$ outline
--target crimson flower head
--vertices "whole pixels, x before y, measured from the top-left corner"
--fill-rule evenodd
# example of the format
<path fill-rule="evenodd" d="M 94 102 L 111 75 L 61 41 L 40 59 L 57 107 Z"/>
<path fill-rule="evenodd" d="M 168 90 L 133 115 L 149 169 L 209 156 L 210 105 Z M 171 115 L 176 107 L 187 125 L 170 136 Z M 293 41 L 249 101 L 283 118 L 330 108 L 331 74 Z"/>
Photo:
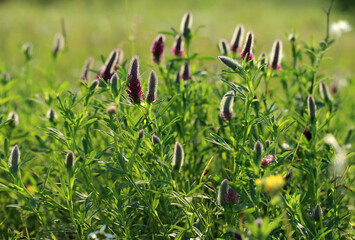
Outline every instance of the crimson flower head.
<path fill-rule="evenodd" d="M 159 34 L 157 38 L 155 38 L 151 47 L 151 51 L 153 56 L 153 60 L 154 62 L 159 64 L 163 55 L 164 51 L 164 44 L 165 46 L 164 39 L 165 41 L 164 35 Z"/>
<path fill-rule="evenodd" d="M 129 74 L 128 72 L 127 78 L 129 82 L 127 86 L 126 92 L 127 92 L 132 103 L 136 103 L 139 104 L 143 99 L 144 101 L 144 94 L 142 91 L 141 83 L 139 79 L 139 61 L 138 56 L 136 56 L 132 58 L 130 65 Z"/>
<path fill-rule="evenodd" d="M 254 43 L 254 35 L 251 31 L 247 33 L 246 42 L 245 41 L 244 47 L 240 55 L 240 57 L 244 60 L 247 55 L 247 61 L 253 60 L 254 58 L 254 56 L 252 52 Z"/>
<path fill-rule="evenodd" d="M 115 65 L 117 61 L 119 53 L 119 51 L 118 49 L 114 49 L 110 54 L 104 65 L 99 69 L 100 73 L 97 77 L 97 78 L 102 77 L 106 82 L 111 79 L 111 78 L 115 71 L 114 72 Z"/>
<path fill-rule="evenodd" d="M 182 64 L 181 72 L 180 73 L 180 77 L 185 80 L 188 80 L 192 78 L 191 74 L 191 70 L 190 65 L 188 62 L 185 62 L 183 66 Z"/>
<path fill-rule="evenodd" d="M 148 81 L 147 99 L 147 102 L 150 103 L 157 101 L 157 97 L 158 79 L 156 73 L 153 71 L 151 71 Z"/>
<path fill-rule="evenodd" d="M 279 39 L 274 42 L 272 50 L 272 55 L 270 59 L 271 60 L 269 66 L 269 68 L 271 68 L 275 70 L 281 70 L 281 66 L 282 50 L 282 43 Z"/>
<path fill-rule="evenodd" d="M 231 188 L 229 187 L 226 194 L 225 193 L 224 199 L 224 203 L 229 204 L 235 204 L 239 202 L 240 200 L 239 194 Z"/>
<path fill-rule="evenodd" d="M 171 50 L 171 54 L 178 57 L 183 57 L 184 55 L 183 42 L 181 34 L 180 36 L 179 34 L 176 38 L 175 42 Z"/>
<path fill-rule="evenodd" d="M 270 163 L 271 165 L 271 163 L 275 158 L 275 156 L 273 155 L 269 155 L 267 156 L 263 158 L 262 157 L 261 164 L 261 168 L 266 168 Z"/>

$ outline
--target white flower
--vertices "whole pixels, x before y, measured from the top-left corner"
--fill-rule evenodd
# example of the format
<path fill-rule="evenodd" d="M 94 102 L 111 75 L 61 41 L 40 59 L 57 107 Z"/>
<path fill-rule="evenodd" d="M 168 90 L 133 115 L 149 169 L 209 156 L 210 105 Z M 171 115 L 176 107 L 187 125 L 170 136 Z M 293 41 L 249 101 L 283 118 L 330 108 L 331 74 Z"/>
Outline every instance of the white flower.
<path fill-rule="evenodd" d="M 100 230 L 90 233 L 88 236 L 89 239 L 100 239 L 107 240 L 116 238 L 116 235 L 105 233 L 105 231 L 104 231 L 106 227 L 106 225 L 103 225 L 100 229 Z"/>
<path fill-rule="evenodd" d="M 346 21 L 344 20 L 340 20 L 337 22 L 333 22 L 331 25 L 330 29 L 330 33 L 336 36 L 336 37 L 340 37 L 342 33 L 346 32 L 350 32 L 352 29 L 351 25 Z"/>

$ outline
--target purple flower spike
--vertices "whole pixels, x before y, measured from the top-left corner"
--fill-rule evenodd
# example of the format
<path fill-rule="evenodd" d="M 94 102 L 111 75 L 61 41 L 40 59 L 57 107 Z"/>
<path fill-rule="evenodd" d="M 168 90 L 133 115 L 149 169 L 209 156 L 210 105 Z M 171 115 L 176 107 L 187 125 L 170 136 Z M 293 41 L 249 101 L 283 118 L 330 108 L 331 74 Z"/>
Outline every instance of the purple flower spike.
<path fill-rule="evenodd" d="M 143 99 L 144 101 L 144 94 L 142 91 L 141 83 L 139 79 L 139 61 L 138 56 L 136 56 L 132 58 L 130 65 L 129 74 L 128 72 L 127 78 L 129 81 L 126 92 L 127 92 L 132 103 L 136 103 L 139 104 Z"/>
<path fill-rule="evenodd" d="M 281 66 L 282 50 L 282 43 L 279 39 L 275 41 L 273 45 L 272 52 L 271 61 L 269 65 L 269 68 L 276 70 L 281 70 Z"/>
<path fill-rule="evenodd" d="M 116 62 L 114 64 L 114 69 L 116 72 L 119 68 L 117 67 L 122 64 L 124 53 L 122 49 L 116 49 L 117 55 Z"/>
<path fill-rule="evenodd" d="M 224 197 L 224 202 L 227 204 L 237 204 L 240 200 L 239 194 L 231 188 L 230 187 Z"/>
<path fill-rule="evenodd" d="M 254 43 L 254 35 L 251 31 L 247 33 L 246 41 L 243 49 L 240 55 L 240 57 L 244 60 L 247 55 L 247 61 L 253 60 L 254 58 L 254 56 L 252 52 Z"/>
<path fill-rule="evenodd" d="M 164 47 L 165 43 L 164 42 L 165 38 L 164 35 L 158 35 L 158 36 L 153 42 L 152 47 L 151 45 L 151 50 L 153 57 L 153 61 L 158 64 L 161 62 L 161 59 L 164 53 Z"/>
<path fill-rule="evenodd" d="M 191 79 L 192 78 L 191 75 L 191 71 L 190 66 L 188 62 L 185 62 L 181 69 L 180 76 L 182 79 L 187 80 Z"/>
<path fill-rule="evenodd" d="M 150 103 L 157 101 L 157 97 L 158 79 L 156 73 L 153 71 L 151 71 L 148 82 L 147 98 L 147 102 Z"/>
<path fill-rule="evenodd" d="M 236 28 L 233 35 L 230 45 L 230 50 L 235 53 L 241 50 L 241 42 L 244 34 L 244 30 L 243 25 L 239 24 Z"/>
<path fill-rule="evenodd" d="M 102 77 L 106 82 L 111 79 L 111 78 L 114 73 L 115 63 L 117 62 L 118 54 L 118 49 L 114 49 L 110 54 L 108 58 L 105 63 L 105 65 L 101 68 L 99 77 Z"/>
<path fill-rule="evenodd" d="M 176 38 L 175 42 L 171 50 L 171 54 L 178 57 L 183 57 L 184 55 L 183 42 L 181 34 L 180 36 L 179 34 Z"/>

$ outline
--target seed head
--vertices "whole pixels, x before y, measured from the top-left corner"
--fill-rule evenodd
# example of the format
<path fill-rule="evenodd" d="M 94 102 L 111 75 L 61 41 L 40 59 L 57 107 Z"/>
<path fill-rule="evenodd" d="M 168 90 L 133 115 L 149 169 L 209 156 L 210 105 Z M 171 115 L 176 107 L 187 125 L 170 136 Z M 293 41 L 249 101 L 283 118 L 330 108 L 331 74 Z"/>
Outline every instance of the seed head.
<path fill-rule="evenodd" d="M 234 71 L 238 70 L 236 69 L 241 69 L 242 67 L 237 61 L 231 58 L 224 56 L 220 56 L 218 57 L 223 64 Z"/>
<path fill-rule="evenodd" d="M 242 51 L 240 55 L 240 57 L 244 60 L 247 55 L 247 61 L 250 61 L 254 59 L 254 56 L 252 52 L 253 50 L 254 40 L 254 36 L 253 32 L 249 31 L 247 34 L 246 40 Z"/>
<path fill-rule="evenodd" d="M 96 88 L 97 88 L 99 84 L 99 80 L 98 79 L 94 79 L 96 80 L 93 80 L 89 89 L 91 91 L 92 91 Z"/>
<path fill-rule="evenodd" d="M 267 62 L 267 54 L 264 52 L 262 52 L 259 57 L 258 60 L 258 68 L 260 68 L 262 69 L 260 70 L 264 72 L 265 70 L 265 66 Z"/>
<path fill-rule="evenodd" d="M 263 148 L 263 146 L 261 142 L 259 141 L 257 141 L 254 146 L 255 156 L 255 160 L 258 161 L 260 160 L 262 154 Z"/>
<path fill-rule="evenodd" d="M 145 133 L 143 129 L 142 129 L 140 130 L 139 130 L 138 134 L 138 138 L 141 139 L 144 137 L 144 133 Z"/>
<path fill-rule="evenodd" d="M 276 70 L 281 70 L 281 66 L 282 50 L 282 43 L 278 38 L 274 43 L 273 45 L 271 59 L 270 57 L 271 61 L 269 64 L 269 68 Z"/>
<path fill-rule="evenodd" d="M 148 81 L 147 99 L 147 102 L 150 103 L 157 101 L 157 97 L 158 79 L 156 73 L 153 71 L 151 71 Z"/>
<path fill-rule="evenodd" d="M 327 102 L 329 103 L 332 102 L 332 99 L 328 88 L 325 82 L 323 81 L 322 81 L 319 86 L 320 96 L 321 94 L 322 99 L 323 99 Z"/>
<path fill-rule="evenodd" d="M 228 42 L 224 39 L 221 39 L 219 43 L 219 50 L 221 54 L 225 56 L 229 54 Z"/>
<path fill-rule="evenodd" d="M 313 214 L 312 213 L 313 218 L 315 221 L 319 221 L 321 218 L 322 216 L 323 218 L 323 211 L 319 204 L 317 204 L 314 208 L 312 212 Z"/>
<path fill-rule="evenodd" d="M 233 90 L 232 90 L 228 92 L 223 96 L 223 97 L 220 104 L 220 117 L 223 119 L 229 119 L 233 117 L 234 116 L 233 109 L 234 100 L 235 94 Z"/>
<path fill-rule="evenodd" d="M 69 169 L 73 169 L 75 162 L 75 157 L 72 151 L 69 151 L 66 156 L 65 160 L 65 164 L 68 170 Z"/>
<path fill-rule="evenodd" d="M 52 123 L 58 118 L 56 110 L 54 108 L 50 108 L 47 112 L 46 116 L 51 123 L 52 121 Z"/>
<path fill-rule="evenodd" d="M 57 35 L 55 35 L 52 49 L 52 53 L 54 58 L 56 58 L 59 51 L 62 51 L 64 48 L 64 38 L 62 34 L 58 33 L 55 34 Z"/>
<path fill-rule="evenodd" d="M 270 140 L 266 140 L 265 142 L 266 148 L 269 148 L 270 146 Z"/>
<path fill-rule="evenodd" d="M 172 162 L 173 169 L 179 171 L 183 165 L 184 159 L 184 151 L 182 145 L 178 142 L 176 142 L 175 146 L 173 159 Z"/>
<path fill-rule="evenodd" d="M 111 78 L 110 81 L 111 86 L 111 90 L 114 96 L 117 97 L 118 95 L 118 81 L 119 77 L 118 77 L 117 73 L 114 73 Z"/>
<path fill-rule="evenodd" d="M 132 103 L 134 103 L 139 104 L 144 98 L 144 94 L 142 91 L 141 83 L 139 79 L 139 61 L 138 56 L 136 56 L 132 58 L 130 65 L 129 74 L 128 72 L 127 78 L 129 81 L 126 91 L 127 92 Z"/>
<path fill-rule="evenodd" d="M 236 28 L 233 35 L 230 45 L 230 50 L 235 53 L 241 50 L 241 43 L 243 38 L 244 32 L 244 30 L 243 25 L 239 24 Z"/>
<path fill-rule="evenodd" d="M 9 169 L 15 172 L 17 172 L 20 159 L 20 155 L 21 155 L 20 151 L 17 145 L 15 145 L 12 149 L 10 154 L 9 161 Z"/>
<path fill-rule="evenodd" d="M 192 12 L 187 12 L 183 17 L 181 22 L 180 29 L 181 34 L 186 38 L 190 37 L 193 20 L 193 17 L 191 13 Z"/>
<path fill-rule="evenodd" d="M 80 80 L 89 82 L 90 80 L 89 73 L 90 75 L 89 69 L 91 69 L 93 65 L 94 61 L 95 60 L 91 57 L 89 57 L 85 62 L 85 63 L 82 70 L 82 75 L 80 79 Z"/>
<path fill-rule="evenodd" d="M 184 50 L 183 45 L 184 47 L 184 41 L 183 43 L 182 37 L 181 35 L 177 35 L 176 39 L 173 46 L 171 50 L 171 54 L 177 57 L 183 57 L 184 55 Z"/>
<path fill-rule="evenodd" d="M 229 187 L 229 181 L 226 179 L 225 179 L 221 182 L 220 187 L 218 192 L 217 201 L 219 205 L 224 205 L 225 203 L 225 198 L 224 198 L 228 191 Z"/>
<path fill-rule="evenodd" d="M 161 34 L 157 36 L 153 42 L 152 46 L 151 47 L 151 51 L 153 56 L 153 60 L 154 62 L 159 64 L 164 53 L 165 38 L 164 35 Z"/>
<path fill-rule="evenodd" d="M 185 80 L 188 80 L 192 78 L 191 73 L 190 64 L 187 62 L 185 62 L 182 66 L 180 73 L 180 77 Z"/>
<path fill-rule="evenodd" d="M 154 135 L 152 137 L 152 141 L 154 145 L 156 144 L 160 144 L 160 138 L 158 136 Z"/>
<path fill-rule="evenodd" d="M 108 115 L 115 115 L 117 111 L 116 104 L 112 102 L 112 103 L 109 104 L 107 108 L 107 111 Z"/>
<path fill-rule="evenodd" d="M 290 42 L 295 42 L 296 40 L 296 36 L 294 34 L 290 34 L 288 38 Z"/>
<path fill-rule="evenodd" d="M 315 101 L 313 97 L 311 96 L 313 95 L 309 95 L 307 99 L 308 111 L 308 112 L 311 122 L 313 122 L 316 116 L 316 111 L 317 109 Z"/>
<path fill-rule="evenodd" d="M 7 121 L 8 120 L 9 120 L 8 125 L 11 127 L 17 127 L 19 123 L 19 117 L 17 113 L 18 112 L 13 111 L 9 113 Z"/>
<path fill-rule="evenodd" d="M 31 43 L 29 42 L 25 42 L 27 43 L 23 44 L 22 49 L 25 56 L 26 60 L 27 61 L 31 60 L 32 56 L 32 51 L 33 47 Z"/>

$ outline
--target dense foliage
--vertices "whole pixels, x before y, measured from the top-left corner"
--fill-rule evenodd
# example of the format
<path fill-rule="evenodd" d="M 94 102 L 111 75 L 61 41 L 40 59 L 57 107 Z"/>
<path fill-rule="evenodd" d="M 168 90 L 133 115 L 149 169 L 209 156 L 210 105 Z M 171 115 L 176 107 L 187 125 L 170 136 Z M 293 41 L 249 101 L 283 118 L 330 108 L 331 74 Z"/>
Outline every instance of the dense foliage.
<path fill-rule="evenodd" d="M 354 139 L 351 130 L 342 138 L 346 130 L 342 126 L 332 127 L 331 122 L 343 104 L 337 87 L 327 88 L 329 77 L 322 74 L 319 68 L 325 54 L 334 41 L 328 32 L 321 42 L 300 43 L 296 34 L 291 34 L 288 43 L 276 39 L 273 47 L 262 52 L 254 42 L 254 32 L 244 33 L 244 26 L 238 25 L 230 43 L 222 39 L 219 45 L 221 56 L 208 57 L 196 54 L 190 47 L 198 34 L 199 27 L 193 27 L 193 15 L 189 12 L 184 15 L 179 30 L 163 31 L 152 42 L 152 59 L 124 58 L 122 49 L 114 49 L 110 55 L 102 58 L 102 67 L 98 70 L 93 69 L 93 59 L 88 57 L 76 88 L 70 90 L 67 83 L 56 83 L 56 66 L 65 60 L 65 32 L 56 35 L 52 51 L 54 64 L 44 71 L 46 79 L 33 79 L 29 78 L 33 60 L 30 43 L 24 45 L 25 66 L 17 66 L 24 69 L 14 77 L 4 70 L 0 84 L 0 175 L 0 207 L 4 217 L 0 222 L 0 237 L 5 238 L 84 239 L 88 238 L 155 239 L 351 239 L 352 233 L 350 206 L 355 204 L 351 187 L 353 180 L 351 143 Z M 292 50 L 287 61 L 282 61 L 283 45 L 290 44 Z M 165 38 L 176 39 L 171 50 L 165 44 Z M 149 71 L 149 79 L 141 79 L 140 71 Z M 212 71 L 206 67 L 212 60 L 216 63 Z M 50 82 L 50 87 L 41 87 L 40 82 Z"/>

